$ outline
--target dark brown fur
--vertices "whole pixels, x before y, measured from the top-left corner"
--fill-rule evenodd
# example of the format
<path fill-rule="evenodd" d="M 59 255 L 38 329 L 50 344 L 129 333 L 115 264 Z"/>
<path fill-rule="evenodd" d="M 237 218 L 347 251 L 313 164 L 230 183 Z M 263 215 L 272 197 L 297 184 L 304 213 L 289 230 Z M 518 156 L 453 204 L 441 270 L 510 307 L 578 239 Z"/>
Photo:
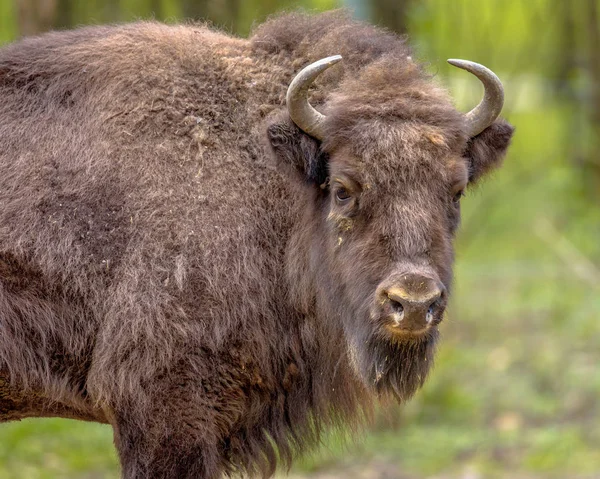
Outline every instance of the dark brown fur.
<path fill-rule="evenodd" d="M 317 442 L 322 427 L 357 423 L 369 410 L 374 394 L 408 398 L 423 383 L 432 360 L 436 332 L 414 341 L 390 337 L 370 315 L 375 287 L 391 275 L 417 268 L 435 272 L 448 289 L 451 281 L 452 237 L 460 216 L 452 201 L 454 183 L 468 175 L 472 182 L 500 163 L 513 129 L 500 121 L 472 140 L 465 137 L 463 115 L 454 109 L 446 93 L 411 60 L 402 39 L 334 12 L 316 16 L 284 15 L 259 26 L 249 40 L 231 38 L 201 26 L 168 26 L 156 23 L 87 28 L 26 39 L 0 50 L 0 421 L 32 416 L 60 416 L 109 422 L 113 427 L 125 477 L 218 477 L 222 472 L 271 475 L 278 458 L 288 464 L 295 453 Z M 303 134 L 288 118 L 283 101 L 287 85 L 299 69 L 318 58 L 340 53 L 345 60 L 318 79 L 311 100 L 328 115 L 326 140 L 322 144 Z M 356 201 L 344 210 L 332 198 L 337 176 L 354 182 Z"/>

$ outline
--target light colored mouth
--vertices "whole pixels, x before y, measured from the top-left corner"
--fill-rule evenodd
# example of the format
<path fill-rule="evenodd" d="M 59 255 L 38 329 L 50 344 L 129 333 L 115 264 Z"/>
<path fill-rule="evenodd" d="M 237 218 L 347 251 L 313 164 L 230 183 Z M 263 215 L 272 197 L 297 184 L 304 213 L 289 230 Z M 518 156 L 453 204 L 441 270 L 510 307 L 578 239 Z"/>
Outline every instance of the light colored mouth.
<path fill-rule="evenodd" d="M 415 330 L 413 329 L 408 329 L 404 327 L 404 311 L 399 312 L 394 312 L 388 316 L 390 322 L 386 325 L 386 329 L 394 334 L 403 334 L 407 335 L 418 336 L 422 334 L 428 330 L 432 327 L 433 315 L 429 310 L 426 317 L 426 324 L 423 328 Z"/>
<path fill-rule="evenodd" d="M 393 323 L 391 324 L 386 324 L 385 328 L 394 338 L 401 339 L 416 339 L 421 337 L 428 331 L 436 327 L 429 324 L 422 328 L 421 329 L 413 330 L 402 328 L 400 323 Z"/>

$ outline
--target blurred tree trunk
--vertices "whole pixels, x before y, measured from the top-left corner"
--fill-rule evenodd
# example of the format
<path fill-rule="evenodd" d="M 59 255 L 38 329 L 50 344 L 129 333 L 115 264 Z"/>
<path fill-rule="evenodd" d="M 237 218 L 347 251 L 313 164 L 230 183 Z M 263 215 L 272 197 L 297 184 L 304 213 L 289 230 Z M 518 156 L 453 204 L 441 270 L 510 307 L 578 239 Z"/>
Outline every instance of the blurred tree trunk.
<path fill-rule="evenodd" d="M 577 67 L 578 55 L 576 44 L 575 27 L 575 21 L 573 7 L 569 2 L 565 2 L 561 0 L 554 0 L 556 10 L 559 14 L 560 22 L 559 28 L 557 60 L 557 67 L 555 87 L 558 93 L 565 96 L 567 100 L 575 100 L 574 96 L 575 92 L 571 81 L 574 72 Z"/>
<path fill-rule="evenodd" d="M 56 17 L 55 22 L 55 27 L 65 29 L 70 27 L 74 24 L 73 19 L 73 14 L 71 0 L 57 0 L 58 5 Z"/>
<path fill-rule="evenodd" d="M 17 7 L 18 27 L 20 36 L 35 35 L 47 31 L 53 28 L 55 23 L 58 4 L 58 0 L 16 0 Z"/>
<path fill-rule="evenodd" d="M 588 178 L 590 182 L 591 191 L 600 197 L 600 29 L 598 11 L 598 4 L 597 0 L 587 0 L 585 15 L 587 22 L 586 28 L 587 38 L 587 65 L 590 86 L 588 112 L 591 130 L 590 143 L 586 160 L 584 167 L 584 178 Z"/>
<path fill-rule="evenodd" d="M 121 20 L 121 4 L 120 0 L 103 0 L 100 4 L 101 6 L 99 10 L 97 6 L 87 3 L 86 16 L 90 15 L 91 16 L 100 14 L 103 22 L 113 22 Z M 139 8 L 144 8 L 141 4 Z M 96 10 L 96 11 L 101 11 L 97 13 L 93 12 Z M 143 3 L 147 4 L 149 2 L 146 1 Z"/>
<path fill-rule="evenodd" d="M 150 4 L 152 12 L 154 18 L 158 20 L 162 20 L 163 19 L 162 6 L 162 1 L 160 0 L 150 0 Z"/>
<path fill-rule="evenodd" d="M 208 0 L 182 0 L 182 10 L 184 17 L 188 19 L 201 20 L 208 18 Z"/>
<path fill-rule="evenodd" d="M 570 119 L 565 143 L 566 155 L 581 174 L 581 180 L 587 195 L 600 197 L 600 28 L 598 14 L 598 0 L 584 0 L 580 2 L 565 2 L 561 0 L 554 0 L 554 8 L 558 15 L 560 28 L 556 56 L 554 89 L 566 105 L 574 105 L 575 107 Z M 587 88 L 582 88 L 580 82 L 582 77 L 586 79 Z"/>
<path fill-rule="evenodd" d="M 182 3 L 184 17 L 196 20 L 209 20 L 216 26 L 237 34 L 239 28 L 240 0 L 183 0 Z"/>
<path fill-rule="evenodd" d="M 240 2 L 240 0 L 226 0 L 226 12 L 228 17 L 227 25 L 232 32 L 237 32 L 239 27 Z"/>
<path fill-rule="evenodd" d="M 355 17 L 361 20 L 369 20 L 371 16 L 371 4 L 370 0 L 344 0 L 343 4 L 352 11 Z"/>
<path fill-rule="evenodd" d="M 402 34 L 407 34 L 409 25 L 408 16 L 411 8 L 416 0 L 343 0 L 343 4 L 353 12 L 354 16 L 362 20 L 368 20 Z"/>
<path fill-rule="evenodd" d="M 371 0 L 371 18 L 378 24 L 386 27 L 402 34 L 408 33 L 408 15 L 414 1 L 415 0 Z"/>

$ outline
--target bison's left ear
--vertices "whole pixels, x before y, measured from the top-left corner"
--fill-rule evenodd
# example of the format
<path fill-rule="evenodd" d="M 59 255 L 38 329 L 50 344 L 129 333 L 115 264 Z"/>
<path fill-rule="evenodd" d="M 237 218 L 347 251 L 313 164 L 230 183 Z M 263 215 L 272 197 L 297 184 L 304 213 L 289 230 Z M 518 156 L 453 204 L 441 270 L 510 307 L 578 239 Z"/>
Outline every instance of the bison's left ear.
<path fill-rule="evenodd" d="M 511 140 L 514 131 L 514 127 L 502 120 L 494 123 L 478 135 L 470 139 L 464 156 L 469 160 L 469 183 L 476 182 L 483 176 L 490 171 L 500 166 Z"/>
<path fill-rule="evenodd" d="M 267 127 L 267 136 L 270 144 L 278 160 L 293 167 L 306 181 L 320 185 L 326 181 L 327 173 L 327 154 L 321 151 L 320 142 L 302 131 L 294 124 L 286 113 L 278 118 Z"/>

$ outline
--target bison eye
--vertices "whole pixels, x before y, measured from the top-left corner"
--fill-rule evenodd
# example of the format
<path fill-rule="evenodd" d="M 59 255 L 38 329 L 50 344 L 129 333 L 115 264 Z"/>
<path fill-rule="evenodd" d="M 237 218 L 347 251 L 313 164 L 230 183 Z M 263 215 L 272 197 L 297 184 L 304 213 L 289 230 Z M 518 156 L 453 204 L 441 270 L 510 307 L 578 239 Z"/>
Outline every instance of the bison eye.
<path fill-rule="evenodd" d="M 336 198 L 339 202 L 343 204 L 349 202 L 347 201 L 351 199 L 351 196 L 347 189 L 341 187 L 336 190 L 335 194 Z"/>
<path fill-rule="evenodd" d="M 460 202 L 460 199 L 465 195 L 464 190 L 460 190 L 455 194 L 453 198 L 453 202 L 457 207 Z"/>

